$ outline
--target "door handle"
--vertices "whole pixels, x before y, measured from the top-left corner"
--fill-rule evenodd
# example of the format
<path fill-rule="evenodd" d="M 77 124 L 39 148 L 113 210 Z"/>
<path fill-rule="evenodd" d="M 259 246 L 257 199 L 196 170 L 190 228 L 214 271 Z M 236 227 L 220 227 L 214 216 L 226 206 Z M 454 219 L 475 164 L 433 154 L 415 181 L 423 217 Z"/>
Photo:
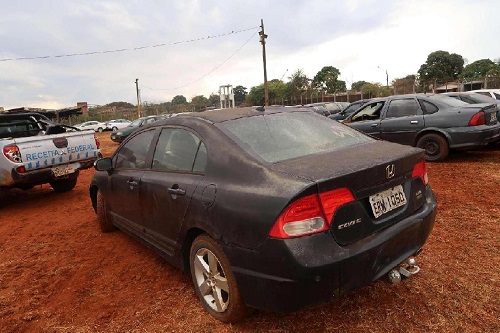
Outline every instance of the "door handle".
<path fill-rule="evenodd" d="M 412 124 L 418 124 L 418 121 L 417 120 L 413 120 L 409 122 Z"/>
<path fill-rule="evenodd" d="M 131 186 L 137 186 L 138 184 L 139 183 L 133 180 L 128 180 L 127 183 Z"/>
<path fill-rule="evenodd" d="M 375 123 L 376 124 L 371 124 L 371 127 L 376 127 L 379 125 Z"/>
<path fill-rule="evenodd" d="M 186 194 L 186 191 L 180 188 L 169 188 L 167 189 L 170 194 L 176 195 L 180 195 L 182 196 Z"/>

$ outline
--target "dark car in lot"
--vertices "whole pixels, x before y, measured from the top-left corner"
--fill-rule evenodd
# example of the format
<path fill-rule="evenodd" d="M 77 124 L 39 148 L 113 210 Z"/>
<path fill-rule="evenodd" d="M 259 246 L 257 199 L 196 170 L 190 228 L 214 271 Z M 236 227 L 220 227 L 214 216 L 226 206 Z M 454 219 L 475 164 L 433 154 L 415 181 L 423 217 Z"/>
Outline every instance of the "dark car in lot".
<path fill-rule="evenodd" d="M 450 97 L 441 95 L 398 95 L 394 96 L 374 99 L 363 105 L 360 109 L 344 120 L 344 123 L 374 137 L 393 142 L 419 147 L 425 150 L 426 159 L 430 161 L 440 161 L 446 158 L 450 149 L 473 149 L 483 147 L 500 139 L 500 123 L 497 118 L 497 108 L 495 104 L 468 104 Z"/>
<path fill-rule="evenodd" d="M 351 103 L 344 109 L 337 113 L 332 114 L 328 116 L 331 119 L 339 121 L 345 119 L 357 110 L 365 103 L 369 100 L 367 99 L 363 99 Z"/>
<path fill-rule="evenodd" d="M 148 124 L 150 124 L 162 118 L 159 116 L 148 116 L 146 117 L 142 117 L 137 119 L 132 122 L 127 126 L 123 128 L 113 132 L 110 134 L 110 138 L 112 141 L 120 143 L 133 132 L 139 128 Z"/>
<path fill-rule="evenodd" d="M 429 184 L 422 150 L 371 138 L 360 132 L 303 108 L 259 107 L 217 110 L 177 116 L 144 127 L 131 134 L 117 149 L 113 156 L 98 160 L 90 188 L 90 197 L 101 230 L 108 233 L 117 227 L 141 240 L 157 251 L 172 264 L 190 273 L 196 293 L 206 310 L 214 317 L 225 322 L 237 322 L 250 314 L 252 308 L 290 312 L 329 301 L 387 275 L 394 282 L 419 272 L 414 255 L 419 253 L 434 226 L 437 204 Z"/>

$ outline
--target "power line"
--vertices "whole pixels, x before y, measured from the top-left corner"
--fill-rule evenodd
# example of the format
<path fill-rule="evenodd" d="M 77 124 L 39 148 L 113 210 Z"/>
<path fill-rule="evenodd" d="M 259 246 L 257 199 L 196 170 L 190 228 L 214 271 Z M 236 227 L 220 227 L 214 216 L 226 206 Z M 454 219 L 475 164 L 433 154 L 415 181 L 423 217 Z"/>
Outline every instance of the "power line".
<path fill-rule="evenodd" d="M 251 35 L 249 39 L 247 40 L 234 52 L 225 60 L 223 62 L 201 77 L 184 85 L 173 88 L 165 88 L 167 89 L 159 88 L 151 88 L 143 85 L 142 87 L 150 90 L 154 90 L 171 91 L 180 89 L 186 87 L 199 81 L 203 79 L 221 67 L 227 62 L 247 44 L 258 32 L 256 32 Z"/>
<path fill-rule="evenodd" d="M 142 46 L 133 48 L 125 48 L 119 49 L 98 51 L 79 53 L 68 54 L 58 55 L 52 55 L 29 57 L 7 58 L 0 59 L 0 62 L 12 61 L 29 60 L 43 59 L 56 58 L 71 57 L 78 56 L 86 56 L 99 54 L 116 53 L 121 52 L 143 50 L 143 49 L 152 48 L 163 47 L 181 44 L 191 43 L 210 39 L 219 38 L 230 35 L 245 32 L 251 30 L 257 29 L 260 27 L 254 27 L 250 28 L 244 29 L 239 30 L 211 36 L 203 37 L 187 40 L 179 41 L 168 43 L 155 44 L 155 45 Z"/>

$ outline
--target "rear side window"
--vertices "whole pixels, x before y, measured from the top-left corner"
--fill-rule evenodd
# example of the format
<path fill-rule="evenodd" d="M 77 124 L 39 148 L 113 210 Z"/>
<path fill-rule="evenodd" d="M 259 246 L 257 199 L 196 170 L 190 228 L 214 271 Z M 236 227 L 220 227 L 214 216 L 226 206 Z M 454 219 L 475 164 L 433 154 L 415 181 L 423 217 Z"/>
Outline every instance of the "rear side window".
<path fill-rule="evenodd" d="M 440 109 L 433 104 L 429 102 L 424 100 L 420 100 L 420 101 L 422 104 L 426 114 L 431 114 L 436 112 Z"/>
<path fill-rule="evenodd" d="M 419 109 L 419 105 L 414 98 L 409 99 L 392 100 L 389 105 L 386 116 L 386 118 L 399 117 L 413 116 L 418 114 Z"/>
<path fill-rule="evenodd" d="M 339 149 L 374 140 L 355 130 L 337 122 L 311 112 L 289 112 L 285 113 L 268 114 L 232 120 L 224 122 L 219 125 L 223 130 L 227 130 L 237 144 L 245 150 L 255 154 L 266 162 L 272 163 L 307 155 Z"/>
<path fill-rule="evenodd" d="M 169 171 L 204 172 L 207 158 L 206 150 L 205 146 L 197 136 L 189 131 L 179 128 L 167 128 L 162 130 L 155 151 L 153 162 L 153 169 L 165 170 Z"/>
<path fill-rule="evenodd" d="M 125 143 L 120 149 L 117 153 L 115 159 L 115 168 L 120 169 L 120 168 L 135 169 L 142 169 L 147 167 L 146 162 L 147 155 L 154 135 L 154 130 L 143 132 L 135 136 Z"/>

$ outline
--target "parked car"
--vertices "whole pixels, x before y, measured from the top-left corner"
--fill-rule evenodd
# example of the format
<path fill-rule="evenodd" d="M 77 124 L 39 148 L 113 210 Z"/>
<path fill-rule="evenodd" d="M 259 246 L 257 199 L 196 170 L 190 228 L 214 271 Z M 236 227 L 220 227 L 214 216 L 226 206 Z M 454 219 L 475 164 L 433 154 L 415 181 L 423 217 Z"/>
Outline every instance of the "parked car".
<path fill-rule="evenodd" d="M 107 130 L 116 131 L 119 129 L 122 129 L 126 127 L 131 124 L 131 121 L 124 119 L 115 119 L 107 122 L 106 123 L 106 128 Z"/>
<path fill-rule="evenodd" d="M 346 108 L 349 104 L 350 103 L 342 102 L 328 102 L 324 104 L 330 115 L 332 114 L 336 114 L 340 112 Z"/>
<path fill-rule="evenodd" d="M 308 108 L 319 114 L 324 116 L 328 116 L 330 113 L 330 111 L 329 111 L 324 103 L 315 103 L 311 104 L 306 104 L 299 107 Z"/>
<path fill-rule="evenodd" d="M 500 139 L 500 124 L 497 118 L 497 109 L 495 104 L 468 104 L 450 97 L 441 95 L 399 95 L 389 97 L 373 99 L 344 120 L 345 124 L 378 138 L 425 149 L 426 159 L 430 161 L 440 161 L 446 158 L 450 149 L 469 149 L 481 147 Z"/>
<path fill-rule="evenodd" d="M 145 126 L 130 135 L 110 157 L 98 160 L 95 165 L 96 171 L 90 185 L 90 197 L 101 231 L 106 232 L 120 228 L 157 250 L 171 263 L 191 274 L 195 291 L 205 309 L 214 317 L 225 322 L 238 322 L 256 308 L 282 312 L 290 312 L 329 301 L 387 275 L 394 282 L 417 273 L 419 269 L 413 256 L 419 252 L 433 228 L 436 211 L 436 201 L 429 184 L 422 150 L 371 138 L 336 121 L 330 120 L 304 108 L 254 107 L 201 112 L 177 116 Z"/>
<path fill-rule="evenodd" d="M 72 127 L 75 127 L 81 130 L 88 130 L 90 129 L 95 131 L 96 132 L 103 132 L 106 128 L 106 123 L 102 122 L 94 121 L 88 121 L 80 124 L 76 124 Z"/>
<path fill-rule="evenodd" d="M 488 103 L 497 104 L 497 109 L 500 104 L 500 99 L 496 99 L 492 97 L 486 95 L 473 92 L 450 92 L 446 93 L 444 93 L 440 94 L 443 95 L 457 99 L 465 102 L 469 104 Z"/>
<path fill-rule="evenodd" d="M 340 121 L 346 118 L 361 107 L 362 105 L 368 101 L 367 99 L 363 99 L 351 103 L 343 110 L 337 113 L 332 114 L 328 117 L 331 119 Z"/>
<path fill-rule="evenodd" d="M 111 133 L 110 138 L 112 141 L 120 143 L 121 142 L 134 131 L 143 126 L 154 122 L 160 119 L 160 117 L 158 116 L 149 116 L 145 117 L 142 117 L 137 119 L 132 122 L 127 126 L 122 129 L 115 131 Z"/>
<path fill-rule="evenodd" d="M 491 97 L 497 100 L 500 100 L 500 89 L 483 89 L 479 90 L 473 90 L 469 92 L 474 92 L 480 94 L 490 97 Z"/>

